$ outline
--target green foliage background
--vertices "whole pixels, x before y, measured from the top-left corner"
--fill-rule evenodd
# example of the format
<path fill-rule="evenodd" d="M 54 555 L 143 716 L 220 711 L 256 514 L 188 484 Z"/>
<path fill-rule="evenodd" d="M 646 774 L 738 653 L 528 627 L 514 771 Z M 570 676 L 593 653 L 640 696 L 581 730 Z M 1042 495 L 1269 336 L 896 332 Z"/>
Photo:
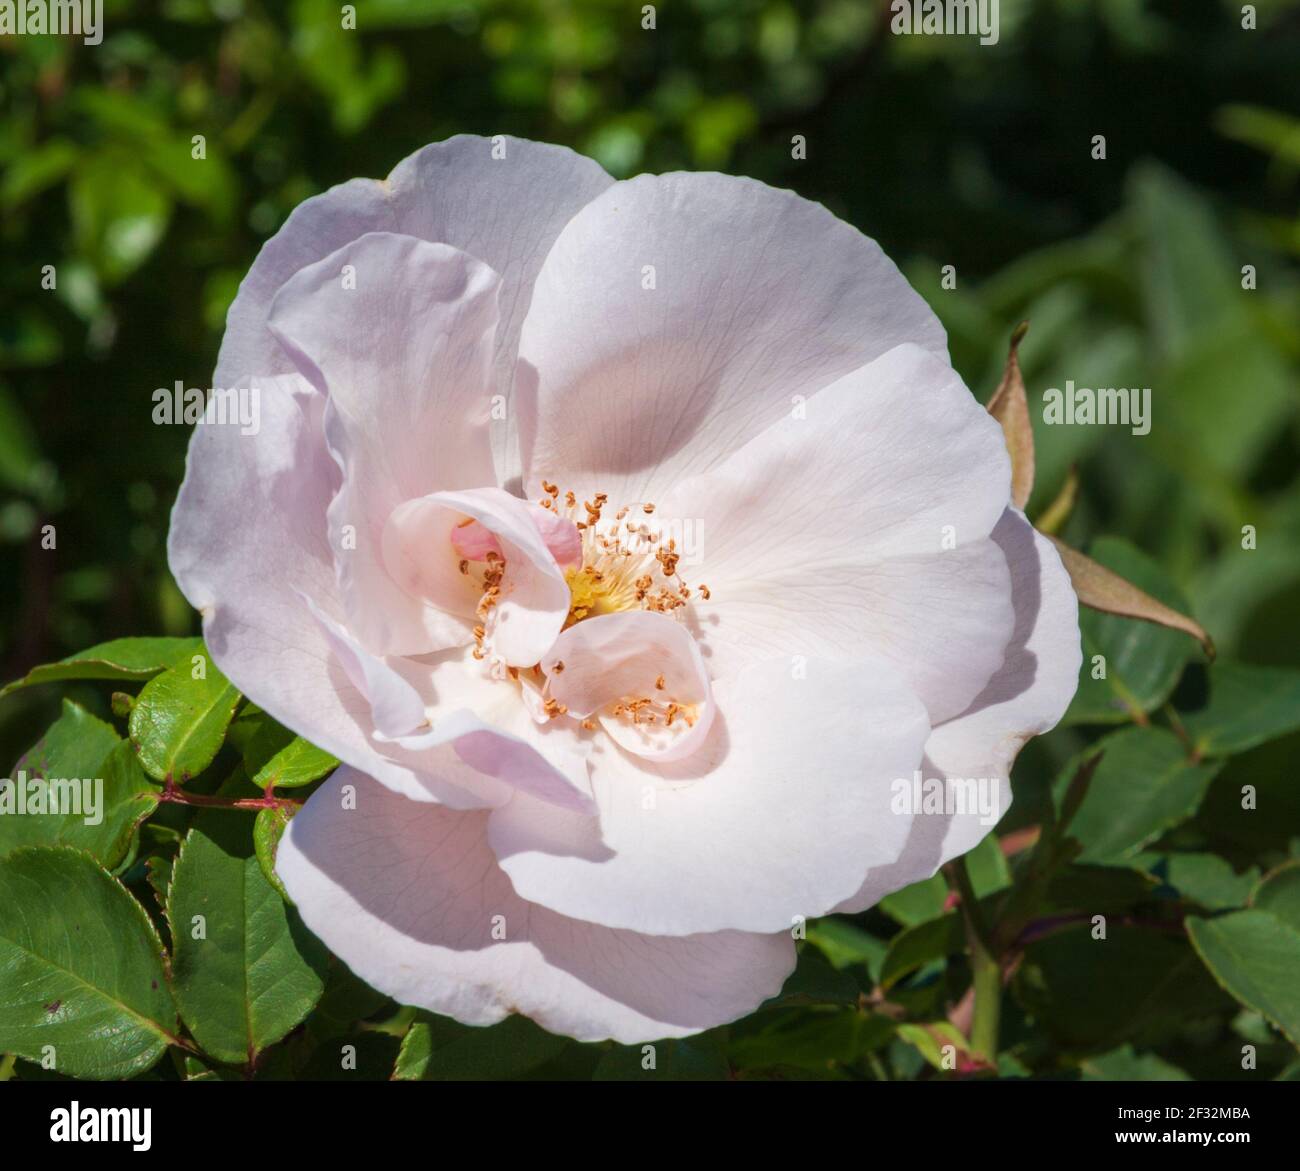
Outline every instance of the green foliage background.
<path fill-rule="evenodd" d="M 200 696 L 185 690 L 196 622 L 167 573 L 163 541 L 189 434 L 150 422 L 155 387 L 208 385 L 228 303 L 258 248 L 303 198 L 354 175 L 381 176 L 412 149 L 458 132 L 509 133 L 572 145 L 620 176 L 686 167 L 748 174 L 819 200 L 883 244 L 947 325 L 954 363 L 982 399 L 995 385 L 1012 326 L 1032 322 L 1021 354 L 1032 406 L 1047 386 L 1152 386 L 1153 429 L 1036 426 L 1039 470 L 1030 516 L 1042 512 L 1077 466 L 1081 493 L 1063 536 L 1206 625 L 1221 653 L 1209 669 L 1190 638 L 1116 618 L 1085 618 L 1085 655 L 1107 655 L 1108 681 L 1085 680 L 1065 725 L 1028 747 L 1015 771 L 1016 806 L 970 862 L 977 894 L 1004 925 L 1034 896 L 1004 1005 L 999 1071 L 1006 1076 L 1300 1078 L 1300 792 L 1293 763 L 1300 744 L 1300 278 L 1300 8 L 1261 1 L 1258 31 L 1241 30 L 1240 5 L 1212 0 L 1001 0 L 1001 41 L 888 35 L 887 5 L 855 0 L 668 0 L 652 33 L 629 0 L 357 0 L 357 32 L 344 32 L 333 0 L 105 0 L 106 38 L 96 49 L 47 37 L 0 39 L 0 545 L 0 661 L 4 680 L 117 636 L 169 635 L 49 673 L 56 682 L 18 689 L 0 704 L 0 750 L 9 762 L 99 762 L 111 785 L 111 823 L 91 839 L 71 829 L 40 845 L 0 827 L 0 976 L 52 941 L 17 940 L 4 905 L 66 881 L 66 905 L 118 926 L 119 970 L 146 980 L 170 934 L 164 907 L 242 874 L 257 928 L 282 965 L 281 991 L 249 1036 L 233 1035 L 221 975 L 172 950 L 171 986 L 182 1022 L 156 989 L 109 1052 L 0 992 L 0 1053 L 0 1076 L 52 1076 L 34 1063 L 47 1039 L 71 1055 L 61 1069 L 86 1076 L 247 1077 L 250 1045 L 258 1077 L 457 1076 L 928 1078 L 954 1076 L 932 1064 L 971 976 L 942 878 L 910 888 L 862 916 L 812 923 L 798 974 L 779 1003 L 728 1029 L 662 1048 L 656 1072 L 642 1071 L 640 1051 L 564 1043 L 518 1019 L 484 1032 L 402 1010 L 365 988 L 301 932 L 256 863 L 276 833 L 269 816 L 201 813 L 166 804 L 124 737 L 166 756 L 169 721 L 187 713 L 203 728 L 195 791 L 255 794 L 271 768 L 287 787 L 315 782 L 319 761 L 246 705 L 213 678 Z M 1107 750 L 1067 831 L 1059 822 L 1075 764 L 1099 745 Z M 356 1045 L 360 1069 L 340 1072 L 339 1044 Z M 1108 940 L 1092 939 L 1090 915 L 1108 915 Z M 110 988 L 87 1012 L 119 1012 Z M 806 136 L 807 159 L 791 158 L 791 136 Z M 57 290 L 40 289 L 47 264 L 58 267 Z M 195 134 L 206 136 L 207 160 L 190 158 Z M 144 687 L 133 709 L 110 694 Z M 54 552 L 39 545 L 45 524 L 58 531 Z M 956 266 L 956 289 L 940 286 L 943 265 Z"/>

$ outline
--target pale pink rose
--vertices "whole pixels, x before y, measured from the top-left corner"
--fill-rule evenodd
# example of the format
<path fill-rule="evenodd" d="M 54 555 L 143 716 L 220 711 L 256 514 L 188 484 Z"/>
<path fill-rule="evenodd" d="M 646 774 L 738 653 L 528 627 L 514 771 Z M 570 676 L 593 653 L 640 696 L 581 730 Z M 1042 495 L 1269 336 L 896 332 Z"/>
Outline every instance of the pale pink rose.
<path fill-rule="evenodd" d="M 417 152 L 382 182 L 354 180 L 304 203 L 260 253 L 231 310 L 215 385 L 260 388 L 261 431 L 197 427 L 171 530 L 169 560 L 223 672 L 276 719 L 346 762 L 295 818 L 279 849 L 278 871 L 308 926 L 363 979 L 400 1001 L 482 1025 L 519 1011 L 559 1034 L 629 1042 L 691 1033 L 742 1016 L 779 991 L 795 960 L 792 928 L 810 916 L 864 908 L 978 843 L 1010 801 L 1007 773 L 1021 744 L 1056 723 L 1074 691 L 1080 655 L 1075 598 L 1055 552 L 1009 504 L 1009 462 L 1000 432 L 950 367 L 941 325 L 877 246 L 817 205 L 746 178 L 680 173 L 614 183 L 591 161 L 550 145 L 459 137 Z M 904 807 L 915 776 L 985 783 L 996 809 L 936 813 Z"/>

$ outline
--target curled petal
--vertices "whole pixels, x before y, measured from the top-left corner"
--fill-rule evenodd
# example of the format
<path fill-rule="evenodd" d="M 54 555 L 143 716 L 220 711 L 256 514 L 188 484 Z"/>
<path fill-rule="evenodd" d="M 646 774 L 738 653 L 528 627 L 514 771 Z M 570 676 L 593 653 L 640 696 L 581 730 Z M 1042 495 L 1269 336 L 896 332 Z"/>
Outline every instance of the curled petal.
<path fill-rule="evenodd" d="M 383 560 L 393 579 L 411 596 L 424 599 L 439 609 L 472 620 L 483 593 L 462 570 L 453 534 L 467 519 L 481 526 L 504 556 L 504 572 L 494 604 L 489 609 L 485 623 L 492 650 L 509 666 L 528 667 L 538 662 L 560 632 L 568 612 L 570 597 L 568 586 L 526 503 L 496 487 L 461 491 L 440 492 L 402 503 L 390 515 L 382 533 Z M 474 539 L 488 546 L 486 537 Z M 484 548 L 484 557 L 496 550 Z"/>
<path fill-rule="evenodd" d="M 369 704 L 374 738 L 380 749 L 436 762 L 435 774 L 452 773 L 462 785 L 468 772 L 470 789 L 484 792 L 492 804 L 502 804 L 510 795 L 488 777 L 549 803 L 585 814 L 594 812 L 586 764 L 571 735 L 566 739 L 561 728 L 548 736 L 534 724 L 515 687 L 485 677 L 484 668 L 466 655 L 445 658 L 437 665 L 402 659 L 382 660 L 363 649 L 355 638 L 304 595 L 303 601 L 326 637 L 347 678 Z M 456 754 L 457 766 L 449 770 L 445 763 L 448 749 Z"/>
<path fill-rule="evenodd" d="M 701 746 L 712 724 L 715 710 L 707 671 L 697 644 L 685 626 L 662 613 L 631 611 L 588 618 L 566 629 L 542 660 L 550 695 L 578 719 L 596 715 L 609 735 L 624 748 L 643 757 L 664 761 L 682 759 Z"/>
<path fill-rule="evenodd" d="M 296 274 L 278 293 L 270 311 L 270 327 L 304 374 L 325 396 L 324 426 L 327 445 L 343 476 L 327 514 L 345 623 L 374 654 L 425 654 L 465 642 L 465 627 L 419 597 L 402 591 L 387 572 L 382 555 L 382 533 L 388 517 L 400 503 L 441 490 L 496 484 L 488 430 L 494 336 L 498 318 L 499 277 L 478 260 L 446 246 L 392 234 L 374 232 Z"/>
<path fill-rule="evenodd" d="M 251 371 L 267 375 L 293 372 L 295 366 L 266 326 L 273 295 L 291 276 L 369 232 L 392 232 L 450 246 L 478 258 L 502 277 L 501 320 L 495 336 L 495 392 L 505 400 L 512 396 L 519 332 L 530 303 L 535 278 L 556 236 L 577 210 L 614 182 L 595 162 L 566 148 L 507 136 L 485 137 L 461 135 L 422 148 L 399 163 L 385 180 L 353 179 L 301 203 L 260 251 L 229 312 L 214 379 L 216 387 L 239 385 L 230 379 Z M 519 473 L 514 423 L 518 412 L 511 407 L 492 429 L 492 448 L 502 483 Z"/>
<path fill-rule="evenodd" d="M 573 521 L 537 504 L 529 503 L 528 510 L 544 542 L 559 566 L 564 569 L 579 567 L 582 563 L 583 551 L 581 535 Z M 504 557 L 504 550 L 493 532 L 480 522 L 467 518 L 454 527 L 451 533 L 451 541 L 459 557 L 475 562 L 486 561 L 490 552 Z"/>
<path fill-rule="evenodd" d="M 299 376 L 247 379 L 259 395 L 261 429 L 246 436 L 235 426 L 208 423 L 196 428 L 188 456 L 186 474 L 173 512 L 168 545 L 168 561 L 186 598 L 202 612 L 204 639 L 216 663 L 235 685 L 280 723 L 413 800 L 438 801 L 460 809 L 501 804 L 511 791 L 462 764 L 449 749 L 416 754 L 376 744 L 373 704 L 349 677 L 329 638 L 302 598 L 309 597 L 321 611 L 338 613 L 337 589 L 323 515 L 338 474 L 323 446 L 318 397 Z"/>
<path fill-rule="evenodd" d="M 375 731 L 382 738 L 392 740 L 411 735 L 427 727 L 428 722 L 423 703 L 417 691 L 398 673 L 378 658 L 366 652 L 342 626 L 325 614 L 311 598 L 303 593 L 302 600 L 328 641 L 335 656 L 351 683 L 370 703 Z"/>
<path fill-rule="evenodd" d="M 537 504 L 531 503 L 527 506 L 544 542 L 562 569 L 581 567 L 583 557 L 583 547 L 581 534 L 573 521 Z"/>

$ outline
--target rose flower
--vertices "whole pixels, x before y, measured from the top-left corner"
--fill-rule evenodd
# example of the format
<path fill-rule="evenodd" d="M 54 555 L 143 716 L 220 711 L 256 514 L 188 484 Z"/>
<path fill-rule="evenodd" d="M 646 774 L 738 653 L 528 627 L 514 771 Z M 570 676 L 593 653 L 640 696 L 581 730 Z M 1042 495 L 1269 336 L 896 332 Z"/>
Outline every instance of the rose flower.
<path fill-rule="evenodd" d="M 569 150 L 511 139 L 452 138 L 409 157 L 384 181 L 352 180 L 302 204 L 259 254 L 231 309 L 214 383 L 258 389 L 259 430 L 197 426 L 170 532 L 169 561 L 222 671 L 268 714 L 344 762 L 289 825 L 276 868 L 308 927 L 363 979 L 399 1001 L 483 1025 L 516 1011 L 570 1037 L 630 1042 L 692 1033 L 742 1016 L 779 991 L 795 963 L 794 929 L 808 917 L 863 909 L 977 844 L 1011 800 L 1007 775 L 1020 745 L 1057 722 L 1075 689 L 1080 654 L 1075 597 L 1056 552 L 1009 503 L 1009 461 L 1002 433 L 950 368 L 942 326 L 878 246 L 816 204 L 745 178 L 678 173 L 616 182 Z M 937 809 L 911 800 L 917 777 L 938 787 Z"/>

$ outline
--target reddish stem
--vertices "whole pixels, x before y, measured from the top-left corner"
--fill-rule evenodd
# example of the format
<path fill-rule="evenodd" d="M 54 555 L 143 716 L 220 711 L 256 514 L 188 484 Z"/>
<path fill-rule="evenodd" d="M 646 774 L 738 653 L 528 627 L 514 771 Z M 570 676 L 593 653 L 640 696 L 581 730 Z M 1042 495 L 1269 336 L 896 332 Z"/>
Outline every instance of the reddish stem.
<path fill-rule="evenodd" d="M 208 807 L 257 810 L 287 806 L 296 807 L 299 803 L 288 799 L 275 797 L 268 795 L 258 798 L 227 798 L 190 793 L 185 791 L 176 785 L 174 780 L 168 779 L 159 797 L 159 802 L 169 802 L 201 807 Z"/>

